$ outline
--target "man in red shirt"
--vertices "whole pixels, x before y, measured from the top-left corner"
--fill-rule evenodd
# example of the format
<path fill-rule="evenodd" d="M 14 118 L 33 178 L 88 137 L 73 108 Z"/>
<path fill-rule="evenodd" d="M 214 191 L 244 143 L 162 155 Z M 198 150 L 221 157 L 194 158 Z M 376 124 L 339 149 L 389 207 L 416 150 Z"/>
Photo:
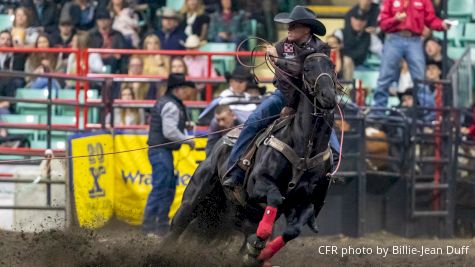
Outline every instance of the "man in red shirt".
<path fill-rule="evenodd" d="M 411 77 L 415 80 L 423 80 L 425 72 L 425 60 L 423 48 L 423 39 L 421 36 L 425 26 L 433 30 L 440 31 L 448 30 L 449 25 L 435 15 L 433 6 L 431 0 L 385 0 L 379 18 L 379 26 L 386 34 L 379 77 L 374 95 L 374 107 L 387 107 L 388 101 L 388 89 L 393 81 L 397 81 L 398 75 L 400 71 L 400 62 L 403 57 L 408 64 Z M 418 91 L 418 95 L 422 93 L 423 89 Z"/>

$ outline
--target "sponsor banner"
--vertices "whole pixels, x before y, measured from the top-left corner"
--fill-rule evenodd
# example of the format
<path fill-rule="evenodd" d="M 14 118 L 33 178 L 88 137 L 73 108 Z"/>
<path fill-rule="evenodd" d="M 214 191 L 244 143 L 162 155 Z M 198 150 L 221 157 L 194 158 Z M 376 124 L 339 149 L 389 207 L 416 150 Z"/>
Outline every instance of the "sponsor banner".
<path fill-rule="evenodd" d="M 113 198 L 109 200 L 111 204 L 114 215 L 119 219 L 131 224 L 138 225 L 142 223 L 144 210 L 148 196 L 151 190 L 152 175 L 152 171 L 148 156 L 148 149 L 126 152 L 103 157 L 110 160 L 111 170 L 107 179 L 110 179 L 110 187 L 112 188 Z M 183 145 L 180 150 L 173 152 L 174 159 L 175 173 L 177 177 L 177 186 L 174 200 L 170 212 L 170 218 L 172 218 L 179 206 L 186 186 L 191 176 L 197 167 L 199 162 L 205 159 L 205 153 L 204 149 L 199 151 L 195 150 L 190 151 L 189 146 Z M 110 141 L 113 145 L 108 144 L 116 152 L 136 149 L 146 147 L 147 135 L 143 134 L 129 133 L 119 133 L 121 134 L 109 135 Z M 104 224 L 84 224 L 84 222 L 89 222 L 90 217 L 84 217 L 86 205 L 80 204 L 78 207 L 78 200 L 84 203 L 91 201 L 89 196 L 82 190 L 76 190 L 76 181 L 74 184 L 77 214 L 83 217 L 79 220 L 81 226 L 90 226 L 99 227 Z M 206 144 L 206 138 L 200 138 L 195 140 L 197 148 L 204 148 Z M 84 175 L 84 170 L 77 171 L 73 170 L 73 178 Z M 70 151 L 76 151 L 74 135 L 72 138 Z M 73 159 L 73 169 L 83 167 L 75 162 L 80 159 Z M 94 143 L 96 136 L 91 136 L 88 141 Z M 105 211 L 97 211 L 98 214 L 108 213 Z M 89 138 L 82 136 L 81 139 Z M 81 154 L 76 152 L 77 155 Z"/>

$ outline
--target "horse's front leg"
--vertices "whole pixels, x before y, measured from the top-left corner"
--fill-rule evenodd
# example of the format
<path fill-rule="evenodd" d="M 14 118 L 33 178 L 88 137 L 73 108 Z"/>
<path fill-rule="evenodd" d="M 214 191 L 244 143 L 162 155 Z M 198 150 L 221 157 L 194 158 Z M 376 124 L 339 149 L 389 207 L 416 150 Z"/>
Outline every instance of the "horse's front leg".
<path fill-rule="evenodd" d="M 247 242 L 247 254 L 245 258 L 252 261 L 251 258 L 256 259 L 260 254 L 262 250 L 266 246 L 266 242 L 272 234 L 273 228 L 277 215 L 278 211 L 278 207 L 282 204 L 282 196 L 278 188 L 275 184 L 263 183 L 257 183 L 255 189 L 258 194 L 266 196 L 267 200 L 265 211 L 256 231 L 256 234 L 249 237 Z"/>
<path fill-rule="evenodd" d="M 300 235 L 302 227 L 306 224 L 311 215 L 313 217 L 314 208 L 311 203 L 302 210 L 295 215 L 295 213 L 286 217 L 288 224 L 282 235 L 278 236 L 267 244 L 263 250 L 259 253 L 258 260 L 262 262 L 268 262 L 278 251 L 284 247 L 286 243 Z M 297 215 L 297 218 L 293 217 Z"/>

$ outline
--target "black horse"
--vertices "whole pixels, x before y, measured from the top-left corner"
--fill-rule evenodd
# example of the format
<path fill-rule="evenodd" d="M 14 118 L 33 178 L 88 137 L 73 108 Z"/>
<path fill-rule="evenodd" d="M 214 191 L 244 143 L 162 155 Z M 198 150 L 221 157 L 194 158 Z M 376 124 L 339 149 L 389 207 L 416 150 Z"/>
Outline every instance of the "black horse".
<path fill-rule="evenodd" d="M 267 137 L 258 148 L 254 158 L 255 163 L 248 171 L 248 177 L 245 184 L 245 202 L 240 204 L 228 199 L 235 199 L 224 191 L 221 182 L 226 170 L 229 155 L 232 148 L 225 138 L 217 144 L 209 158 L 200 164 L 191 179 L 184 194 L 181 206 L 173 219 L 170 236 L 177 239 L 194 219 L 201 220 L 205 225 L 217 221 L 222 224 L 219 214 L 232 219 L 233 226 L 239 226 L 245 234 L 256 233 L 248 237 L 245 258 L 247 262 L 262 263 L 268 260 L 290 240 L 296 238 L 300 233 L 302 227 L 314 218 L 322 207 L 330 179 L 328 175 L 331 171 L 331 151 L 329 147 L 329 140 L 334 118 L 333 112 L 336 105 L 336 89 L 334 67 L 329 58 L 329 47 L 324 44 L 323 49 L 306 56 L 303 66 L 303 76 L 304 88 L 300 90 L 299 104 L 295 116 Z M 283 213 L 288 223 L 282 234 L 266 244 L 272 233 L 274 222 Z"/>

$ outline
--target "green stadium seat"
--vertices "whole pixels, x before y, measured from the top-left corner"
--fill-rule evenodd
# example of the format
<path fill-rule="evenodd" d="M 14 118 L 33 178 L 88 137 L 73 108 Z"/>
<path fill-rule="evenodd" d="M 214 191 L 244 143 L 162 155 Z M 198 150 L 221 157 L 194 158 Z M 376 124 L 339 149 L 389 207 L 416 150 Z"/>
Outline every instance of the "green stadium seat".
<path fill-rule="evenodd" d="M 475 23 L 466 23 L 465 26 L 464 34 L 461 38 L 462 43 L 466 46 L 468 44 L 475 44 Z"/>
<path fill-rule="evenodd" d="M 62 150 L 66 149 L 66 144 L 67 146 L 66 140 L 57 140 L 53 141 L 52 139 L 51 145 L 51 149 L 58 149 Z M 36 149 L 47 149 L 47 142 L 42 140 L 40 141 L 36 140 L 32 140 L 31 142 L 30 140 L 31 148 Z"/>
<path fill-rule="evenodd" d="M 2 31 L 6 29 L 11 28 L 13 25 L 13 16 L 5 14 L 0 14 L 0 31 Z"/>
<path fill-rule="evenodd" d="M 185 0 L 167 0 L 166 2 L 166 6 L 176 11 L 180 11 L 184 4 Z"/>
<path fill-rule="evenodd" d="M 463 54 L 464 53 L 466 48 L 462 47 L 448 47 L 447 50 L 448 57 L 454 60 L 456 60 L 460 59 Z"/>
<path fill-rule="evenodd" d="M 25 124 L 38 124 L 39 122 L 39 116 L 34 114 L 30 115 L 10 114 L 0 115 L 0 120 L 4 122 L 10 123 Z M 8 133 L 11 134 L 25 135 L 29 136 L 30 139 L 35 139 L 39 136 L 39 131 L 35 130 L 27 129 L 7 129 Z"/>
<path fill-rule="evenodd" d="M 472 16 L 473 10 L 475 7 L 475 1 L 473 0 L 456 0 L 458 1 L 450 0 L 452 1 L 447 1 L 448 7 L 447 5 L 448 11 L 448 16 L 452 18 L 457 18 L 457 19 L 469 21 Z"/>
<path fill-rule="evenodd" d="M 73 106 L 57 106 L 57 114 L 65 116 L 75 116 L 76 112 L 76 108 Z M 58 90 L 58 99 L 76 99 L 76 91 L 71 89 Z M 98 108 L 90 108 L 88 114 L 89 122 L 93 123 L 97 123 L 99 119 L 98 114 Z M 88 89 L 88 99 L 99 99 L 99 91 L 96 89 Z M 81 90 L 79 96 L 80 103 L 84 103 L 84 91 Z"/>
<path fill-rule="evenodd" d="M 447 35 L 448 45 L 451 46 L 455 46 L 459 47 L 462 46 L 461 41 L 462 36 L 464 31 L 465 25 L 464 23 L 460 23 L 460 24 L 454 27 L 452 27 L 447 31 Z M 444 36 L 444 33 L 442 32 L 437 31 L 433 31 L 433 35 L 438 38 L 443 40 Z"/>
<path fill-rule="evenodd" d="M 371 53 L 370 54 L 366 59 L 364 63 L 364 65 L 372 68 L 373 67 L 379 67 L 381 64 L 381 60 L 379 56 L 375 54 Z"/>
<path fill-rule="evenodd" d="M 363 87 L 366 88 L 374 89 L 376 87 L 378 76 L 379 78 L 379 71 L 375 71 L 372 70 L 368 71 L 355 71 L 354 74 L 354 79 L 358 80 L 362 80 Z"/>
<path fill-rule="evenodd" d="M 235 65 L 235 57 L 231 56 L 212 56 L 213 68 L 217 69 L 223 76 L 226 71 L 230 72 L 234 69 Z M 236 45 L 233 43 L 215 43 L 211 42 L 206 44 L 200 48 L 201 51 L 210 52 L 232 52 L 236 51 Z M 223 68 L 224 65 L 224 70 Z"/>
<path fill-rule="evenodd" d="M 47 113 L 47 108 L 46 104 L 26 103 L 16 103 L 16 112 L 19 114 L 31 114 L 42 115 Z M 45 100 L 48 99 L 48 90 L 44 89 L 19 88 L 16 92 L 16 98 L 23 99 L 41 99 Z"/>

